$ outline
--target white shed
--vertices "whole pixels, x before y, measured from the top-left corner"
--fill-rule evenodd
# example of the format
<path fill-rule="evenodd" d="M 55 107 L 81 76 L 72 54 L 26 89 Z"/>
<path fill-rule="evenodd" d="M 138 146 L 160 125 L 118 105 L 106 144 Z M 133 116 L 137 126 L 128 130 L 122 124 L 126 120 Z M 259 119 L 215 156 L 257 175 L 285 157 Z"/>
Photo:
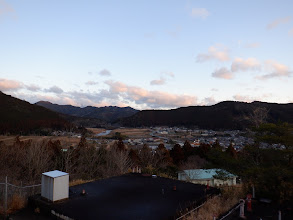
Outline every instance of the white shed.
<path fill-rule="evenodd" d="M 65 199 L 69 197 L 69 174 L 61 171 L 56 170 L 54 171 L 46 172 L 42 174 L 42 179 L 41 196 L 53 202 L 60 200 Z"/>

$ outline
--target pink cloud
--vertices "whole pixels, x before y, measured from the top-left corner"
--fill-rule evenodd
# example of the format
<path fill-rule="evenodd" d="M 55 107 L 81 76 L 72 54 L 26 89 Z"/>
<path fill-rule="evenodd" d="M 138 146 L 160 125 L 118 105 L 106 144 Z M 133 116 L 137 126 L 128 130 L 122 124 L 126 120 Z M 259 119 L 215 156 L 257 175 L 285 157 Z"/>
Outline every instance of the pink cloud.
<path fill-rule="evenodd" d="M 280 18 L 275 20 L 269 24 L 267 25 L 267 29 L 271 29 L 275 28 L 281 24 L 283 24 L 287 23 L 291 20 L 291 16 L 287 16 L 287 17 Z"/>
<path fill-rule="evenodd" d="M 88 81 L 84 84 L 89 85 L 91 85 L 89 86 L 100 84 L 98 82 L 94 81 Z"/>
<path fill-rule="evenodd" d="M 263 94 L 256 96 L 244 95 L 237 94 L 233 96 L 234 100 L 237 101 L 247 102 L 250 103 L 254 101 L 265 101 L 263 102 L 270 100 L 272 98 L 272 94 Z"/>
<path fill-rule="evenodd" d="M 220 46 L 210 46 L 207 53 L 204 53 L 198 54 L 197 58 L 197 62 L 203 62 L 211 60 L 225 61 L 229 61 L 230 59 L 229 55 L 229 51 L 226 47 Z"/>
<path fill-rule="evenodd" d="M 212 74 L 212 76 L 216 78 L 227 79 L 229 80 L 234 78 L 234 74 L 229 70 L 227 68 L 223 67 L 224 68 L 216 69 Z"/>
<path fill-rule="evenodd" d="M 293 36 L 293 28 L 288 31 L 289 36 Z"/>
<path fill-rule="evenodd" d="M 256 99 L 252 97 L 238 94 L 237 94 L 233 96 L 234 100 L 244 102 L 248 102 L 249 103 L 255 101 L 256 101 Z"/>
<path fill-rule="evenodd" d="M 192 16 L 193 17 L 205 19 L 210 15 L 210 13 L 207 9 L 203 8 L 192 8 L 191 14 Z"/>
<path fill-rule="evenodd" d="M 261 65 L 258 61 L 257 59 L 253 58 L 247 58 L 246 60 L 241 58 L 235 58 L 233 62 L 232 61 L 231 70 L 233 72 L 242 71 L 255 70 L 259 70 L 261 69 Z"/>
<path fill-rule="evenodd" d="M 104 76 L 111 76 L 111 72 L 109 70 L 105 69 L 103 71 L 102 69 L 99 73 L 99 75 Z"/>
<path fill-rule="evenodd" d="M 30 84 L 32 85 L 26 85 L 25 88 L 30 91 L 37 92 L 35 91 L 39 91 L 42 89 L 40 87 L 34 84 Z"/>
<path fill-rule="evenodd" d="M 50 87 L 50 88 L 45 90 L 46 92 L 57 93 L 55 94 L 60 94 L 64 92 L 60 87 L 56 86 L 54 86 Z"/>
<path fill-rule="evenodd" d="M 15 91 L 23 88 L 24 87 L 22 83 L 18 81 L 5 79 L 0 79 L 0 90 L 3 91 L 10 91 L 14 90 Z"/>
<path fill-rule="evenodd" d="M 160 79 L 156 79 L 151 81 L 150 84 L 151 85 L 163 85 L 167 83 L 167 82 L 170 78 L 174 78 L 175 76 L 173 72 L 169 72 L 163 71 L 165 72 L 161 72 L 161 76 Z"/>
<path fill-rule="evenodd" d="M 105 83 L 109 85 L 109 91 L 113 93 L 114 91 L 124 101 L 133 102 L 137 105 L 145 105 L 152 108 L 169 108 L 176 107 L 193 105 L 197 104 L 197 99 L 195 96 L 185 95 L 181 95 L 173 94 L 165 92 L 157 91 L 149 91 L 140 87 L 132 86 L 127 85 L 121 82 L 115 81 L 108 81 Z"/>
<path fill-rule="evenodd" d="M 257 79 L 264 80 L 272 78 L 287 78 L 291 76 L 292 74 L 292 70 L 287 66 L 283 64 L 276 62 L 278 61 L 271 60 L 267 60 L 264 65 L 265 67 L 265 69 L 268 73 L 264 75 L 257 77 Z"/>
<path fill-rule="evenodd" d="M 166 79 L 162 77 L 159 78 L 161 79 L 153 80 L 149 83 L 151 84 L 149 85 L 164 85 L 166 83 Z"/>
<path fill-rule="evenodd" d="M 217 103 L 217 102 L 214 97 L 207 97 L 203 99 L 201 103 L 201 105 L 213 105 Z"/>
<path fill-rule="evenodd" d="M 260 47 L 260 43 L 256 42 L 252 43 L 249 43 L 244 46 L 247 48 L 256 48 Z"/>
<path fill-rule="evenodd" d="M 4 0 L 0 0 L 0 18 L 2 17 L 9 16 L 9 15 L 13 17 L 15 12 L 13 7 Z"/>

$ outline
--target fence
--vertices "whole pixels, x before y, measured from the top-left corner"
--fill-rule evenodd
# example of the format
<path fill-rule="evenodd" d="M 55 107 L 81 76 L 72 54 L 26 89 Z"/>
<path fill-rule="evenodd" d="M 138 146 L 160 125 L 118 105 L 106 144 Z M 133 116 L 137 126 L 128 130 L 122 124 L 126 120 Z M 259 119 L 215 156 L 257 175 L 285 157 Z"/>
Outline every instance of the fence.
<path fill-rule="evenodd" d="M 203 206 L 206 202 L 203 203 L 190 211 L 183 215 L 175 219 L 178 220 L 183 219 L 185 217 L 191 214 L 191 213 L 196 211 Z"/>
<path fill-rule="evenodd" d="M 236 212 L 240 213 L 239 212 L 240 206 L 243 205 L 244 207 L 244 204 L 240 202 L 240 203 L 233 208 L 228 211 L 228 213 L 227 213 L 218 220 L 223 220 L 228 219 L 230 215 L 234 214 Z M 244 214 L 243 212 L 243 216 L 244 218 Z M 238 216 L 240 216 L 239 213 Z"/>
<path fill-rule="evenodd" d="M 6 176 L 5 181 L 6 182 L 2 183 L 0 181 L 0 210 L 2 209 L 5 216 L 7 216 L 8 208 L 9 210 L 9 205 L 15 195 L 19 196 L 20 199 L 25 199 L 26 201 L 28 197 L 32 195 L 37 194 L 41 192 L 41 184 L 25 186 L 22 186 L 22 182 L 20 186 L 14 185 L 8 182 L 8 178 Z"/>
<path fill-rule="evenodd" d="M 219 220 L 223 220 L 227 219 L 230 215 L 236 213 L 234 212 L 239 212 L 239 209 L 241 205 L 241 203 L 240 203 L 233 208 L 228 211 L 225 215 L 218 219 Z M 206 200 L 205 202 L 193 209 L 183 215 L 178 218 L 175 219 L 177 220 L 181 220 L 188 216 L 192 213 L 198 211 L 200 207 L 201 208 L 204 205 L 206 204 Z M 213 218 L 216 219 L 216 217 Z"/>

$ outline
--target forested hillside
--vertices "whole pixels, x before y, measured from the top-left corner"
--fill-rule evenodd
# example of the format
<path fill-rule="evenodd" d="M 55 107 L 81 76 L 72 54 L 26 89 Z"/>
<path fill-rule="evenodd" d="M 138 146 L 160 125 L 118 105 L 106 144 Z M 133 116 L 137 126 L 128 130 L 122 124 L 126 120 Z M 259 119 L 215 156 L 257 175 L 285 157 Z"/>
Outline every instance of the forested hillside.
<path fill-rule="evenodd" d="M 49 131 L 57 129 L 60 130 L 66 129 L 66 128 L 71 126 L 70 123 L 63 119 L 56 113 L 40 106 L 38 106 L 5 94 L 0 91 L 0 134 L 8 134 L 6 133 L 15 134 L 26 134 L 30 133 L 45 134 Z"/>

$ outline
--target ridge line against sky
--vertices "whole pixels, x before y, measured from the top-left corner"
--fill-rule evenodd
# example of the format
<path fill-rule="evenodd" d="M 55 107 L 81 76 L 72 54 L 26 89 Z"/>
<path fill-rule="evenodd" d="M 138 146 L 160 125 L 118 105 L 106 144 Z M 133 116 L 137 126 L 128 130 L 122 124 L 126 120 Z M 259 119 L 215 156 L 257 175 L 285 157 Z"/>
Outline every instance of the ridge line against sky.
<path fill-rule="evenodd" d="M 208 1 L 144 0 L 140 1 L 130 0 L 120 1 L 116 0 L 100 1 L 87 0 L 83 1 L 73 0 L 30 1 L 0 0 L 0 37 L 1 41 L 0 58 L 0 90 L 6 93 L 33 103 L 41 100 L 59 104 L 70 104 L 76 106 L 130 106 L 136 109 L 165 109 L 198 105 L 209 105 L 228 100 L 251 102 L 258 101 L 281 103 L 292 103 L 292 77 L 293 69 L 292 63 L 293 39 L 293 2 L 288 0 L 275 1 L 271 0 L 247 1 Z"/>

